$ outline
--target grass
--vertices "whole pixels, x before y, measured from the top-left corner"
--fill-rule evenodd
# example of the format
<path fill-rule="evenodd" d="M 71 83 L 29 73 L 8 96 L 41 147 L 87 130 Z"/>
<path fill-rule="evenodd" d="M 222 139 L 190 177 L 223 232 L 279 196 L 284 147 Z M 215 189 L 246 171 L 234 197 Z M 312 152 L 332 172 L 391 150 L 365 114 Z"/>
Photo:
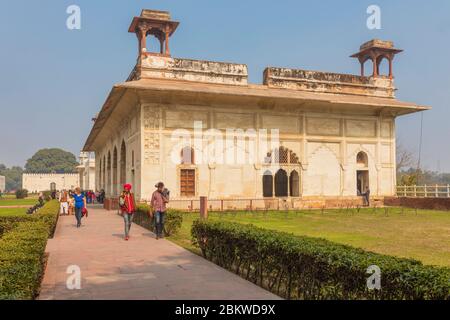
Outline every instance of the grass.
<path fill-rule="evenodd" d="M 37 198 L 36 198 L 16 199 L 12 197 L 4 197 L 0 198 L 0 207 L 5 206 L 23 206 L 27 205 L 31 206 L 35 205 L 38 201 Z"/>
<path fill-rule="evenodd" d="M 375 209 L 325 210 L 312 210 L 293 212 L 270 212 L 209 213 L 209 219 L 230 221 L 247 224 L 251 224 L 265 228 L 288 232 L 293 234 L 324 238 L 339 243 L 361 248 L 370 251 L 400 257 L 417 259 L 428 265 L 450 266 L 450 212 L 429 210 L 418 210 L 402 208 Z M 168 239 L 195 253 L 199 253 L 198 249 L 192 246 L 190 232 L 193 221 L 199 217 L 198 213 L 186 213 L 180 232 Z"/>
<path fill-rule="evenodd" d="M 20 215 L 25 215 L 26 213 L 27 208 L 0 208 L 0 217 L 8 217 Z"/>

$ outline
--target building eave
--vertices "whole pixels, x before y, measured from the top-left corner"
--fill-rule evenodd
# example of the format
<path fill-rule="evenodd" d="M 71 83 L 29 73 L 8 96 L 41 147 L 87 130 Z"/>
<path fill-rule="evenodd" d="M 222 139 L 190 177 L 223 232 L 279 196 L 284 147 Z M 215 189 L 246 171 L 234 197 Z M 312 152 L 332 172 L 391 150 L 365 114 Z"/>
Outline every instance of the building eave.
<path fill-rule="evenodd" d="M 307 103 L 311 105 L 318 104 L 339 110 L 352 109 L 377 110 L 397 116 L 423 111 L 431 109 L 431 107 L 419 105 L 391 98 L 346 94 L 338 94 L 274 88 L 264 85 L 257 85 L 253 84 L 241 86 L 205 83 L 177 80 L 146 79 L 117 84 L 113 87 L 105 102 L 83 147 L 83 151 L 95 151 L 95 141 L 102 129 L 124 94 L 128 91 L 151 94 L 153 96 L 162 96 L 173 97 L 175 93 L 188 95 L 192 99 L 199 99 L 207 97 L 217 97 L 235 99 L 246 99 L 250 101 L 266 102 L 272 104 L 277 102 L 290 104 L 300 107 Z"/>

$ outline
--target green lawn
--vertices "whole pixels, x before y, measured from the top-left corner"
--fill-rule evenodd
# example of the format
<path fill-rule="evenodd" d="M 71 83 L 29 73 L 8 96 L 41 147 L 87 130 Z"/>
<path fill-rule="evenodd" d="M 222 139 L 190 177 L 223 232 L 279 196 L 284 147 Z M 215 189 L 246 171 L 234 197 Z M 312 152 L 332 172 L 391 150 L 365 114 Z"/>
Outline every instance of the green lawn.
<path fill-rule="evenodd" d="M 5 206 L 18 206 L 27 205 L 32 206 L 34 205 L 38 202 L 37 198 L 36 198 L 16 199 L 12 197 L 8 197 L 4 198 L 2 197 L 0 200 L 0 207 Z"/>
<path fill-rule="evenodd" d="M 8 216 L 25 215 L 27 210 L 26 208 L 0 208 L 0 217 Z"/>
<path fill-rule="evenodd" d="M 209 218 L 216 220 L 220 219 L 242 223 L 250 223 L 260 227 L 278 230 L 301 235 L 324 238 L 335 242 L 362 248 L 369 251 L 401 257 L 413 258 L 421 261 L 425 264 L 431 264 L 445 266 L 450 266 L 450 212 L 443 211 L 421 210 L 416 211 L 412 209 L 389 208 L 387 212 L 383 209 L 361 209 L 358 213 L 356 209 L 345 210 L 317 210 L 291 212 L 287 213 L 283 212 L 253 213 L 249 212 L 233 213 L 210 213 Z M 186 213 L 180 233 L 169 238 L 174 242 L 194 252 L 199 251 L 190 244 L 190 229 L 193 221 L 199 217 L 198 213 Z"/>

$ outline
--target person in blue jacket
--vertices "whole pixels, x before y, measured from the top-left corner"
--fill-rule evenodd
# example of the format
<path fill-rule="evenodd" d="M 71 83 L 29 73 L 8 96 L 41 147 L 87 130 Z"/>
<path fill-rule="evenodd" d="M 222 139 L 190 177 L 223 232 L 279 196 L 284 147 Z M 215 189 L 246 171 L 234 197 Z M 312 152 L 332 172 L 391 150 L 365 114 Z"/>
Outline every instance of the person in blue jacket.
<path fill-rule="evenodd" d="M 74 194 L 73 194 L 75 210 L 75 215 L 77 222 L 77 228 L 80 228 L 81 226 L 82 212 L 85 207 L 86 209 L 86 199 L 84 195 L 81 192 L 80 188 L 77 187 Z"/>

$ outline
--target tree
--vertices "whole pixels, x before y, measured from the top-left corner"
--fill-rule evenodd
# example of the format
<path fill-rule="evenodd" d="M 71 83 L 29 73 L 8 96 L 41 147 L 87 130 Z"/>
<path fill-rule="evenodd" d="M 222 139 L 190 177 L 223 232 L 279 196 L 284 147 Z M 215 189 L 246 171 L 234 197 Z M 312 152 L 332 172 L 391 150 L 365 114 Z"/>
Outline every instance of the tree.
<path fill-rule="evenodd" d="M 75 155 L 69 152 L 56 148 L 50 149 L 42 149 L 35 153 L 27 162 L 25 166 L 26 173 L 76 173 L 76 167 L 78 164 Z"/>
<path fill-rule="evenodd" d="M 403 146 L 400 141 L 397 141 L 396 146 L 396 158 L 397 162 L 396 165 L 397 173 L 399 173 L 406 169 L 408 169 L 412 166 L 414 161 L 414 157 L 411 151 L 410 151 Z"/>

